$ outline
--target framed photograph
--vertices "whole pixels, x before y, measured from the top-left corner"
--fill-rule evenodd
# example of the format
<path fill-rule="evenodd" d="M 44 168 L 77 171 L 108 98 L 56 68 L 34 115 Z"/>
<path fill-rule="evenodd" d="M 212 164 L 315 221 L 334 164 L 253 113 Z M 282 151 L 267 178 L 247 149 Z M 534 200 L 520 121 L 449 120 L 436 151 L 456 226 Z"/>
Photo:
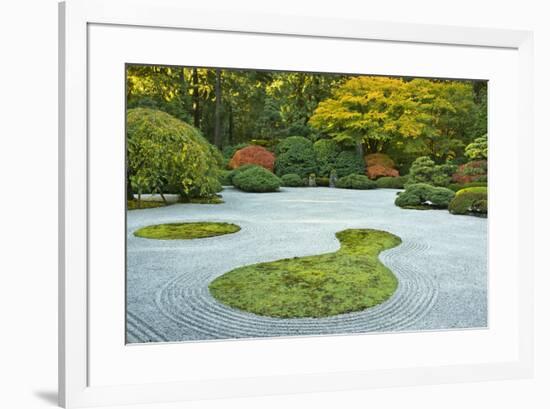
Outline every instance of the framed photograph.
<path fill-rule="evenodd" d="M 141 403 L 531 377 L 532 368 L 532 117 L 532 33 L 520 31 L 262 15 L 227 14 L 186 9 L 178 0 L 108 1 L 70 0 L 60 5 L 60 371 L 60 403 L 65 407 Z"/>

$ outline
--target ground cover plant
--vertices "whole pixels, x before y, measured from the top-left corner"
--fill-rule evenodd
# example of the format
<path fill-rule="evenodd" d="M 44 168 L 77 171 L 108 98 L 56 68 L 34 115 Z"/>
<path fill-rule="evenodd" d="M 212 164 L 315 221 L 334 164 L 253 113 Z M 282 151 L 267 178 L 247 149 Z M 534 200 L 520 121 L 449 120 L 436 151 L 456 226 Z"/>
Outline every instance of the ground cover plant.
<path fill-rule="evenodd" d="M 397 288 L 397 280 L 393 273 L 378 260 L 378 256 L 381 251 L 397 246 L 401 243 L 400 238 L 387 232 L 368 229 L 348 229 L 335 234 L 341 244 L 341 249 L 333 253 L 306 257 L 287 259 L 241 267 L 231 271 L 214 280 L 209 286 L 210 292 L 217 300 L 234 308 L 272 317 L 322 317 L 360 310 L 374 306 L 388 299 Z"/>
<path fill-rule="evenodd" d="M 134 232 L 135 237 L 163 240 L 184 240 L 197 239 L 217 236 L 239 232 L 240 227 L 234 224 L 229 223 L 207 222 L 186 222 L 184 223 L 172 223 L 147 226 L 139 229 Z"/>

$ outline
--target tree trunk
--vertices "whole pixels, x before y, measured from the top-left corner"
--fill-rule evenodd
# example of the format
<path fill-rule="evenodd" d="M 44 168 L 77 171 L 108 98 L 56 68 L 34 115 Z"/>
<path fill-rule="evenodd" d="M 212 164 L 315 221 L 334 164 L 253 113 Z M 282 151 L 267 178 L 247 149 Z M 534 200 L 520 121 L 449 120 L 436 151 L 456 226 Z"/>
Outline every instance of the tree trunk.
<path fill-rule="evenodd" d="M 198 129 L 200 126 L 200 101 L 199 92 L 198 75 L 198 71 L 195 67 L 192 74 L 193 92 L 193 108 L 194 126 Z"/>
<path fill-rule="evenodd" d="M 356 145 L 356 150 L 358 155 L 362 158 L 364 155 L 364 151 L 363 144 L 361 142 L 357 142 Z"/>
<path fill-rule="evenodd" d="M 186 102 L 187 100 L 187 86 L 185 76 L 185 68 L 182 68 L 179 74 L 179 78 L 180 82 L 179 83 L 180 87 L 179 91 L 180 101 L 182 108 L 182 112 L 186 112 L 187 110 Z"/>
<path fill-rule="evenodd" d="M 221 69 L 216 69 L 215 94 L 215 119 L 214 140 L 214 144 L 220 149 L 222 148 L 220 119 L 222 106 L 221 103 L 222 96 L 221 85 Z"/>
<path fill-rule="evenodd" d="M 230 146 L 233 145 L 234 123 L 234 119 L 233 112 L 231 104 L 230 103 L 228 107 L 229 113 L 229 120 L 228 139 L 228 143 Z"/>
<path fill-rule="evenodd" d="M 131 183 L 130 179 L 130 175 L 128 171 L 126 174 L 126 196 L 127 200 L 133 200 L 134 198 L 134 194 Z"/>

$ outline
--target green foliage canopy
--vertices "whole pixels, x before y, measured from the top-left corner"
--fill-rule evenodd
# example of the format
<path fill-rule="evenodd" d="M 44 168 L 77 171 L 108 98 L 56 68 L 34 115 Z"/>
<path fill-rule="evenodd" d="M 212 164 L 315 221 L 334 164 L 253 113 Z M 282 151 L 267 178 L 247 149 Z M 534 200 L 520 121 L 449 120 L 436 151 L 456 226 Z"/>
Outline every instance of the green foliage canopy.
<path fill-rule="evenodd" d="M 359 76 L 349 79 L 334 91 L 333 96 L 321 102 L 310 119 L 309 124 L 319 131 L 328 134 L 338 142 L 351 146 L 360 144 L 369 152 L 373 153 L 383 151 L 390 142 L 401 146 L 403 150 L 435 157 L 454 157 L 459 153 L 470 136 L 470 131 L 477 124 L 473 85 L 467 82 L 419 79 L 407 80 L 400 78 Z"/>
<path fill-rule="evenodd" d="M 219 167 L 222 161 L 221 154 L 205 140 L 197 129 L 183 122 L 164 112 L 147 108 L 135 108 L 127 110 L 127 129 L 128 169 L 129 177 L 135 189 L 140 193 L 151 192 L 164 193 L 174 191 L 181 194 L 183 198 L 204 197 L 211 197 L 222 188 L 218 180 Z"/>

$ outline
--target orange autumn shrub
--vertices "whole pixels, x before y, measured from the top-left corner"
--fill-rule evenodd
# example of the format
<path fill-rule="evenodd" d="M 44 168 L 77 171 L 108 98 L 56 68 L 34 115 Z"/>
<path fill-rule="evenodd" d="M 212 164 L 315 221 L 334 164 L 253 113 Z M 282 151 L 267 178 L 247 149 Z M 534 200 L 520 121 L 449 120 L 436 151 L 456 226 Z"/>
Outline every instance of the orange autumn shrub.
<path fill-rule="evenodd" d="M 395 164 L 393 160 L 387 155 L 382 153 L 376 153 L 372 154 L 365 155 L 366 171 L 367 176 L 371 179 L 377 179 L 381 177 L 395 177 L 399 176 L 399 172 L 395 168 Z"/>
<path fill-rule="evenodd" d="M 372 166 L 367 166 L 366 171 L 367 176 L 371 179 L 377 179 L 381 177 L 395 177 L 399 176 L 399 172 L 395 169 L 387 167 L 380 165 L 374 165 Z"/>
<path fill-rule="evenodd" d="M 251 145 L 244 148 L 237 150 L 230 161 L 229 166 L 232 170 L 244 165 L 252 164 L 264 167 L 273 173 L 273 171 L 275 160 L 275 155 L 264 147 L 255 145 Z"/>

